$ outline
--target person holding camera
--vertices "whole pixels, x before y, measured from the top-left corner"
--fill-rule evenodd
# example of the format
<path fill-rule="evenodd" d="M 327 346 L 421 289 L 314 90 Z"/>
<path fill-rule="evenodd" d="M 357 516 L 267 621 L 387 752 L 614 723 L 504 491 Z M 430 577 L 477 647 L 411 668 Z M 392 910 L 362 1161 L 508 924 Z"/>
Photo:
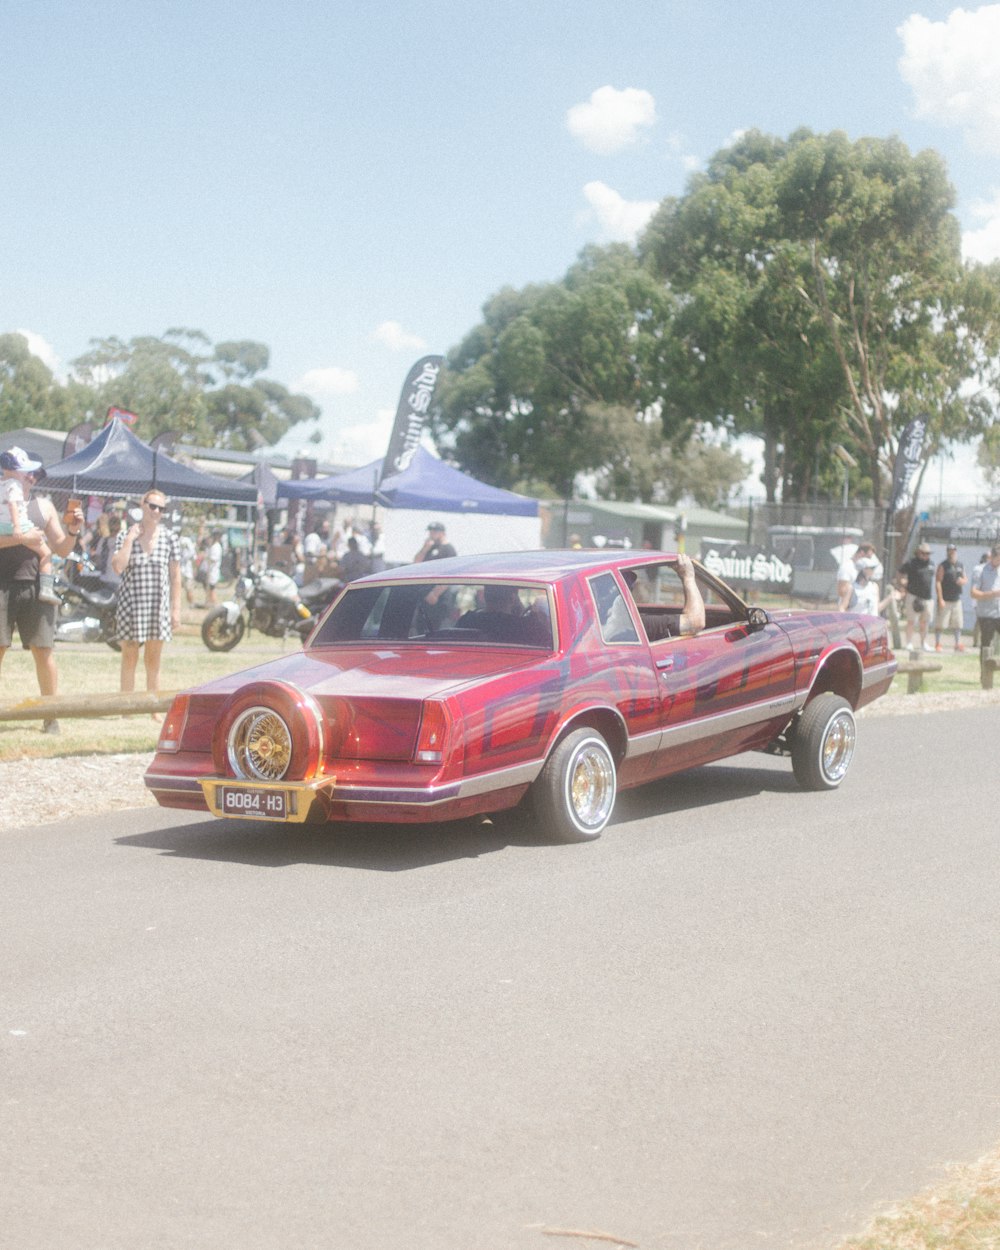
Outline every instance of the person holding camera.
<path fill-rule="evenodd" d="M 162 649 L 180 623 L 181 578 L 179 544 L 176 534 L 160 523 L 168 502 L 160 490 L 152 487 L 142 498 L 141 520 L 119 534 L 110 565 L 121 578 L 116 613 L 116 628 L 121 647 L 120 689 L 124 692 L 134 691 L 139 652 L 143 647 L 147 691 L 158 692 Z"/>
<path fill-rule="evenodd" d="M 934 572 L 929 544 L 922 540 L 918 545 L 914 554 L 899 570 L 901 577 L 905 579 L 906 601 L 906 647 L 912 650 L 914 629 L 918 631 L 920 649 L 930 652 L 934 647 L 926 640 L 930 621 L 931 605 L 935 597 Z"/>

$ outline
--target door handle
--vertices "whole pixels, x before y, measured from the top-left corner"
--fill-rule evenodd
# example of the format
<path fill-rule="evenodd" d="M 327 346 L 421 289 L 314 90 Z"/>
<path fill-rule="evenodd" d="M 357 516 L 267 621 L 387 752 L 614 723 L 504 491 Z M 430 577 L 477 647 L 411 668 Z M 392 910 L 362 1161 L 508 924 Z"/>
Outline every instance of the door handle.
<path fill-rule="evenodd" d="M 674 661 L 673 657 L 666 657 L 656 660 L 656 668 L 662 671 L 669 670 L 673 665 Z"/>

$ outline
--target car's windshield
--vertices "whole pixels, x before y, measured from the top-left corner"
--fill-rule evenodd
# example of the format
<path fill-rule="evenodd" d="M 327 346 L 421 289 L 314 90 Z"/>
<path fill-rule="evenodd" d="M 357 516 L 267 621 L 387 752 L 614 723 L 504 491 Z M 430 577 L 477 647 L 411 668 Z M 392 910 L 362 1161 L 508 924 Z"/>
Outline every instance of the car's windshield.
<path fill-rule="evenodd" d="M 346 589 L 312 641 L 311 646 L 364 642 L 428 642 L 467 645 L 499 644 L 553 649 L 553 637 L 549 598 L 546 587 L 516 583 L 481 582 L 437 583 L 429 581 L 392 584 L 362 584 Z"/>

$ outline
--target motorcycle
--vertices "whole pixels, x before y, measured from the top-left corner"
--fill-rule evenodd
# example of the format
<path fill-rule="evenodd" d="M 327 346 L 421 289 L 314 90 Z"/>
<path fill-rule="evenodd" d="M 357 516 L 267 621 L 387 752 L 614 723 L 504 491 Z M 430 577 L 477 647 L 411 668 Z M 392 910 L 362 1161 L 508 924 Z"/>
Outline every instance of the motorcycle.
<path fill-rule="evenodd" d="M 291 577 L 275 569 L 267 569 L 261 572 L 249 571 L 237 577 L 234 589 L 235 598 L 209 610 L 201 624 L 201 637 L 207 648 L 213 651 L 231 651 L 252 628 L 267 636 L 282 638 L 295 634 L 304 640 L 313 628 L 318 617 L 344 585 L 335 578 L 316 579 L 300 589 Z"/>
<path fill-rule="evenodd" d="M 77 553 L 66 558 L 63 567 L 71 563 L 76 565 L 78 572 L 73 579 L 66 578 L 61 570 L 56 574 L 54 586 L 60 602 L 57 610 L 55 637 L 57 641 L 103 642 L 116 651 L 121 649 L 117 639 L 115 623 L 117 598 L 117 589 L 103 580 L 97 568 L 85 554 Z"/>

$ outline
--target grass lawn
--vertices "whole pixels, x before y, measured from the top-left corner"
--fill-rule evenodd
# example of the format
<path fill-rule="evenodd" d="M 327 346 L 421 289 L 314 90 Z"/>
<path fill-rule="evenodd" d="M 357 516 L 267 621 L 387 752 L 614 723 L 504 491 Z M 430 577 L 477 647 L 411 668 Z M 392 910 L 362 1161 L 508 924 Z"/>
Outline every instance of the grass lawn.
<path fill-rule="evenodd" d="M 921 653 L 921 659 L 942 664 L 940 671 L 924 674 L 924 690 L 928 692 L 963 691 L 976 691 L 980 689 L 980 672 L 979 653 L 967 640 L 965 653 L 955 654 L 949 649 L 940 653 Z M 906 694 L 908 677 L 900 673 L 895 679 L 887 697 Z M 909 655 L 904 646 L 896 652 L 896 659 L 903 662 Z"/>
<path fill-rule="evenodd" d="M 154 750 L 160 726 L 147 714 L 88 718 L 61 718 L 59 735 L 42 734 L 40 721 L 0 721 L 0 760 L 55 757 L 80 754 L 147 752 Z M 202 642 L 199 631 L 204 612 L 189 609 L 183 614 L 181 629 L 164 649 L 160 682 L 162 691 L 181 690 L 299 649 L 297 640 L 281 641 L 253 633 L 229 653 L 212 653 Z M 119 690 L 120 655 L 104 644 L 56 643 L 60 695 L 112 694 Z M 31 653 L 14 644 L 4 658 L 0 680 L 0 700 L 6 702 L 39 694 Z M 136 689 L 145 689 L 141 654 Z"/>

